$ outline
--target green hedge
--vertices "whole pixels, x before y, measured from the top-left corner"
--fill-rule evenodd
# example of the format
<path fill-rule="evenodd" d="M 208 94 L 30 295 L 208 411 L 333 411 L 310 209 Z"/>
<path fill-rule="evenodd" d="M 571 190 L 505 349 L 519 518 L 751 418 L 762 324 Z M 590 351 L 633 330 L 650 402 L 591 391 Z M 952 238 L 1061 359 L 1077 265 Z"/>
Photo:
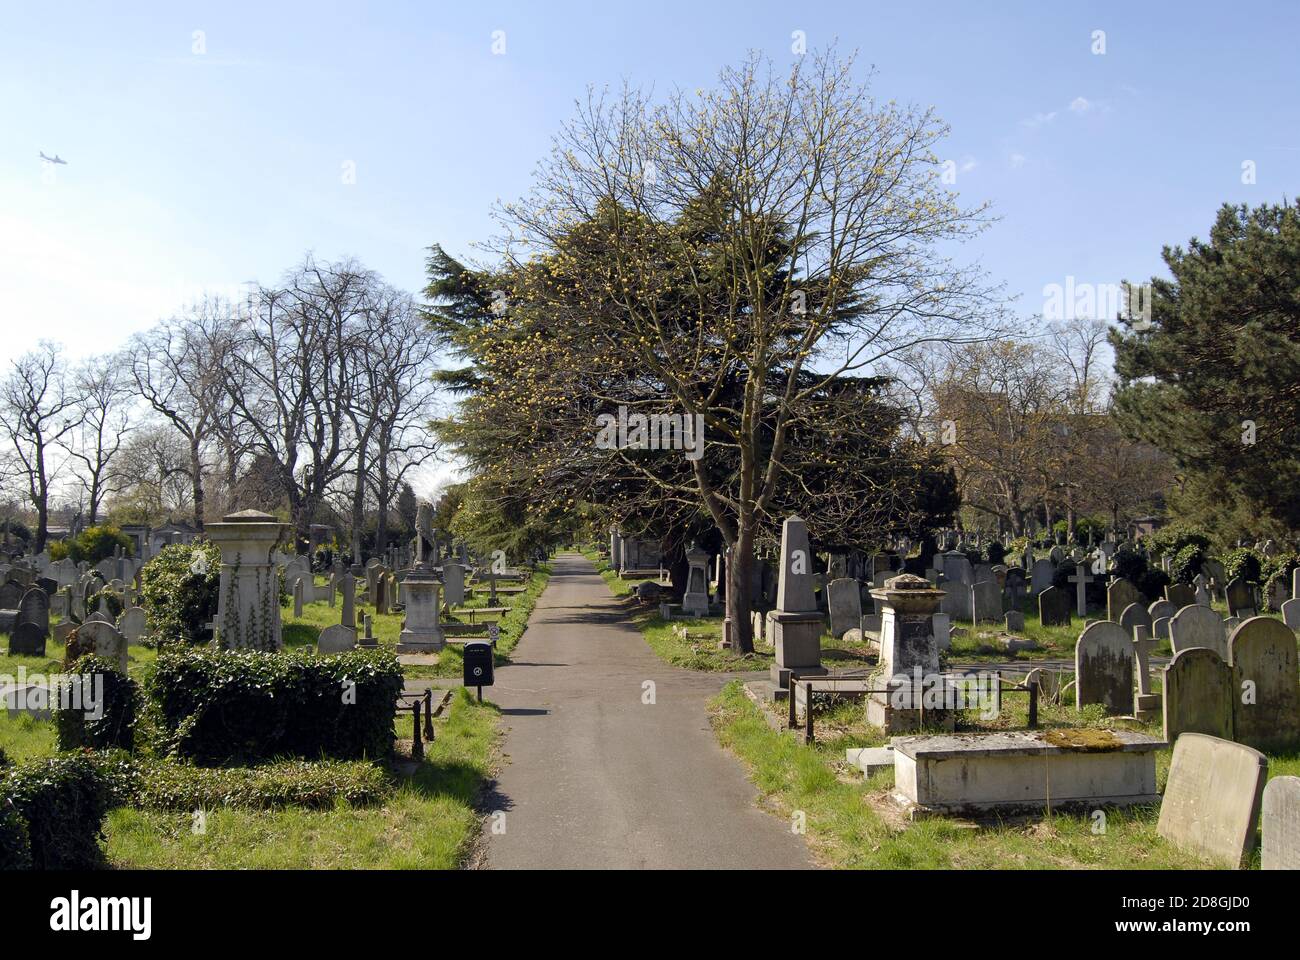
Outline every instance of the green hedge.
<path fill-rule="evenodd" d="M 103 859 L 101 847 L 102 823 L 108 809 L 108 782 L 90 754 L 76 754 L 40 759 L 4 769 L 0 774 L 0 810 L 12 811 L 20 818 L 27 833 L 27 858 L 22 856 L 21 843 L 10 816 L 6 818 L 7 825 L 0 828 L 4 864 L 12 869 L 27 864 L 36 869 L 91 869 L 101 866 Z"/>
<path fill-rule="evenodd" d="M 157 710 L 167 752 L 206 765 L 245 763 L 285 757 L 386 760 L 393 751 L 396 699 L 403 687 L 403 674 L 394 654 L 377 649 L 362 649 L 323 657 L 303 648 L 292 652 L 220 651 L 203 648 L 162 649 L 145 688 Z"/>
<path fill-rule="evenodd" d="M 86 697 L 96 696 L 103 697 L 98 717 L 88 716 L 85 709 L 58 709 L 56 713 L 58 748 L 63 751 L 89 748 L 99 750 L 114 749 L 133 750 L 135 727 L 140 694 L 138 684 L 119 670 L 113 662 L 98 656 L 88 655 L 80 658 L 71 668 L 71 674 L 88 679 L 82 682 L 82 705 L 87 703 Z M 102 682 L 102 690 L 95 690 L 96 681 Z"/>
<path fill-rule="evenodd" d="M 218 607 L 220 575 L 220 550 L 212 543 L 201 541 L 190 544 L 176 544 L 163 547 L 141 570 L 141 605 L 145 609 L 150 629 L 162 642 L 179 640 L 188 643 L 198 643 L 204 641 L 207 625 L 215 619 Z"/>
<path fill-rule="evenodd" d="M 356 807 L 378 805 L 392 793 L 393 782 L 382 768 L 366 761 L 282 761 L 250 767 L 200 767 L 172 760 L 135 757 L 120 752 L 104 755 L 99 764 L 110 786 L 111 805 L 174 811 L 209 810 L 224 807 L 248 809 L 275 809 L 293 806 L 311 809 L 330 809 L 341 803 Z"/>

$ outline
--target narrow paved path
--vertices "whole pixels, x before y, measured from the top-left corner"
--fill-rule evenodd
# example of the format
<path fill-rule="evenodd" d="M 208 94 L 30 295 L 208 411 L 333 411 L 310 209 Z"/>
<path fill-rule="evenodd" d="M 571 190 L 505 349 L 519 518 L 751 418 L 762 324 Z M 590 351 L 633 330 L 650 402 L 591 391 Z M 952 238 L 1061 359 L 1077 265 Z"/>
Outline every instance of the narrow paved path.
<path fill-rule="evenodd" d="M 492 831 L 502 820 L 489 815 L 484 830 L 487 866 L 497 868 L 796 868 L 812 866 L 802 838 L 792 833 L 789 823 L 761 811 L 739 760 L 721 750 L 709 725 L 705 703 L 722 685 L 719 677 L 668 667 L 654 655 L 588 560 L 578 554 L 560 554 L 553 562 L 553 575 L 509 664 L 498 670 L 490 698 L 501 706 L 506 734 L 502 769 L 487 802 L 488 810 L 504 812 L 504 834 Z M 654 682 L 654 704 L 642 703 L 645 681 Z"/>

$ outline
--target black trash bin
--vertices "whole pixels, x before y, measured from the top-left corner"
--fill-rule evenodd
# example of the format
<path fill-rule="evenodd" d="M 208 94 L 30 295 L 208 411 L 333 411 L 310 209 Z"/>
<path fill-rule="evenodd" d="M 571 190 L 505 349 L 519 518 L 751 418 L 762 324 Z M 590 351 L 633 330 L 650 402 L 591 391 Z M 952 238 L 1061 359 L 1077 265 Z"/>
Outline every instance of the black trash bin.
<path fill-rule="evenodd" d="M 491 643 L 483 641 L 470 641 L 463 646 L 463 683 L 465 687 L 477 687 L 481 700 L 481 687 L 493 685 L 493 667 L 494 649 Z"/>

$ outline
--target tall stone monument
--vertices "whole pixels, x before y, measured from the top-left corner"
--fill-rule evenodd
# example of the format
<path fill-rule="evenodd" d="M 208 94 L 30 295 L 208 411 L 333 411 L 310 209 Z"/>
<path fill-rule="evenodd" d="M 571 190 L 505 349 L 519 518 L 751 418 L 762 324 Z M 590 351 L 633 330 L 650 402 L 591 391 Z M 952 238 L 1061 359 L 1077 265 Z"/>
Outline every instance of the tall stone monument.
<path fill-rule="evenodd" d="M 823 618 L 815 599 L 813 587 L 812 556 L 805 522 L 797 516 L 791 516 L 783 522 L 776 608 L 767 615 L 771 640 L 775 648 L 775 661 L 771 668 L 771 678 L 779 688 L 788 688 L 792 677 L 826 674 L 820 659 L 820 639 L 824 629 Z"/>
<path fill-rule="evenodd" d="M 439 619 L 440 595 L 442 584 L 433 571 L 428 550 L 431 546 L 421 534 L 415 538 L 416 562 L 401 584 L 405 606 L 405 619 L 397 647 L 397 653 L 426 653 L 440 651 L 446 643 Z"/>
<path fill-rule="evenodd" d="M 271 555 L 289 528 L 271 516 L 251 509 L 224 516 L 222 522 L 206 524 L 205 534 L 220 549 L 221 561 L 216 636 L 219 646 L 225 649 L 279 650 L 282 642 L 279 596 L 279 574 Z"/>

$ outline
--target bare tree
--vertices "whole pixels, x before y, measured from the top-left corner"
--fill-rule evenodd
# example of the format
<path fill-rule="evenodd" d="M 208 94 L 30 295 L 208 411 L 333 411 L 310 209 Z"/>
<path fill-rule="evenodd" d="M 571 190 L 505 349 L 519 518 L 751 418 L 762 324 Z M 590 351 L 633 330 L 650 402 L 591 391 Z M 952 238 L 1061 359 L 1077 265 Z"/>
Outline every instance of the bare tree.
<path fill-rule="evenodd" d="M 75 384 L 78 397 L 76 427 L 59 442 L 76 468 L 76 481 L 84 498 L 88 524 L 96 524 L 104 500 L 115 492 L 111 465 L 131 427 L 130 418 L 131 391 L 128 382 L 131 376 L 125 369 L 123 356 L 105 355 L 88 359 L 75 372 Z"/>
<path fill-rule="evenodd" d="M 190 507 L 193 488 L 191 477 L 191 453 L 188 441 L 168 423 L 155 421 L 142 426 L 132 432 L 111 464 L 107 486 L 113 491 L 111 503 L 115 511 L 134 522 L 156 525 Z"/>
<path fill-rule="evenodd" d="M 377 278 L 354 262 L 320 263 L 309 257 L 277 286 L 259 288 L 249 311 L 239 324 L 236 349 L 230 353 L 231 374 L 224 379 L 233 414 L 249 430 L 251 452 L 273 466 L 285 493 L 298 547 L 305 549 L 314 515 L 332 486 L 346 473 L 354 451 L 349 415 L 357 390 L 357 357 L 364 328 L 365 308 Z"/>
<path fill-rule="evenodd" d="M 32 544 L 33 552 L 43 551 L 47 540 L 51 490 L 55 465 L 51 461 L 51 452 L 78 427 L 78 405 L 81 399 L 75 388 L 68 384 L 60 346 L 43 340 L 38 348 L 18 359 L 4 382 L 0 399 L 0 426 L 15 452 L 19 475 L 25 480 L 25 492 L 37 515 L 37 525 Z"/>
<path fill-rule="evenodd" d="M 133 337 L 129 348 L 132 377 L 141 397 L 184 438 L 188 446 L 194 527 L 202 531 L 205 511 L 204 460 L 208 445 L 216 432 L 218 419 L 227 411 L 226 369 L 230 363 L 235 310 L 231 304 L 218 298 L 208 298 L 197 304 L 183 315 L 162 321 L 153 329 Z"/>

